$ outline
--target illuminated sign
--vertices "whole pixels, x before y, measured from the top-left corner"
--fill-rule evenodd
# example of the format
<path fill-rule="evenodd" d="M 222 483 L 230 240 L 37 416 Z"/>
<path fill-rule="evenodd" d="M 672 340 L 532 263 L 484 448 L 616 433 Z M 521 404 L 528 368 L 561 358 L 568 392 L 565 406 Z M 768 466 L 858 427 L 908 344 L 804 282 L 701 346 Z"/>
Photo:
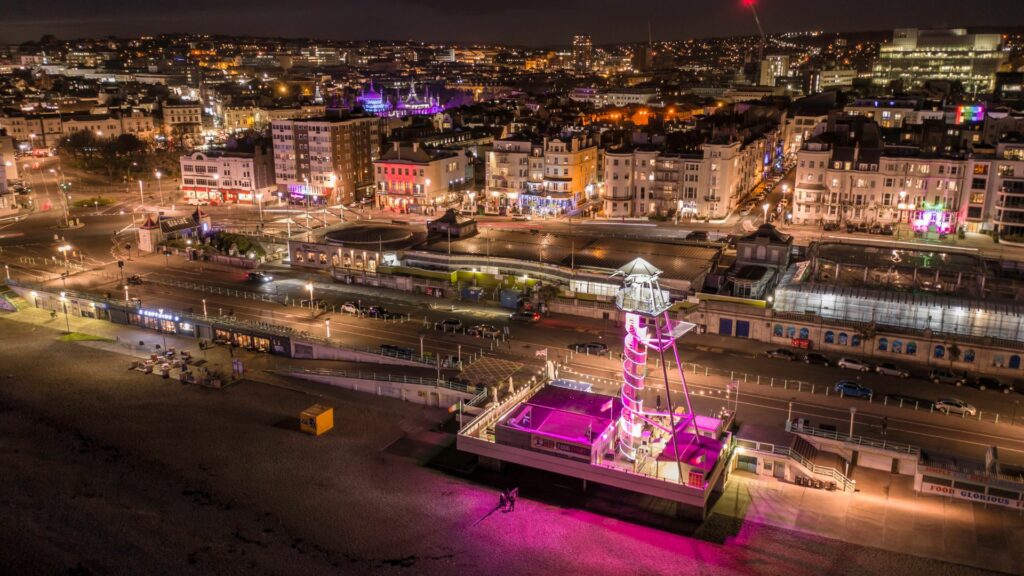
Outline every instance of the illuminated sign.
<path fill-rule="evenodd" d="M 152 310 L 141 310 L 140 312 L 143 316 L 155 318 L 162 320 L 165 320 L 177 322 L 179 319 L 179 317 L 175 315 L 165 313 L 161 310 L 156 311 Z"/>
<path fill-rule="evenodd" d="M 956 106 L 955 115 L 955 124 L 961 124 L 965 122 L 980 122 L 984 120 L 985 112 L 984 106 L 980 105 L 967 106 L 967 105 Z"/>
<path fill-rule="evenodd" d="M 1020 509 L 1024 508 L 1024 501 L 1007 498 L 1000 496 L 970 491 L 952 487 L 934 484 L 926 482 L 922 482 L 922 491 L 928 493 L 937 494 L 970 501 L 985 503 Z"/>

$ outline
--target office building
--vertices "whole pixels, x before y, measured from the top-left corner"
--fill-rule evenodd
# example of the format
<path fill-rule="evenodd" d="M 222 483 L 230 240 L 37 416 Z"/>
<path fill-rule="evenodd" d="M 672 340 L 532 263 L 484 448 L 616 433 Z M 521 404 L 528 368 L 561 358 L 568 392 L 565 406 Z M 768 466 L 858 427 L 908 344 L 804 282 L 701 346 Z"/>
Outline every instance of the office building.
<path fill-rule="evenodd" d="M 961 82 L 965 92 L 970 94 L 991 92 L 994 87 L 995 75 L 1007 54 L 1002 48 L 1000 34 L 968 34 L 965 29 L 928 30 L 910 29 L 896 29 L 891 42 L 881 46 L 878 59 L 874 67 L 874 83 L 884 86 L 894 85 L 897 90 L 906 90 L 921 86 L 926 80 L 935 79 Z"/>

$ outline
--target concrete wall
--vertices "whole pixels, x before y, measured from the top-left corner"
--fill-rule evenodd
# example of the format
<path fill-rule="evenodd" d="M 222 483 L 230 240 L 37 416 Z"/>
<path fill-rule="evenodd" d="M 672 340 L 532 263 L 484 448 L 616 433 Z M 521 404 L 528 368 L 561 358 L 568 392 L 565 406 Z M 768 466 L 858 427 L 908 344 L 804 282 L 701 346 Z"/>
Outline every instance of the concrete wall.
<path fill-rule="evenodd" d="M 338 347 L 314 341 L 294 339 L 291 342 L 291 356 L 295 358 L 325 360 L 336 360 L 390 365 L 424 367 L 431 368 L 433 365 L 411 360 L 382 355 L 371 351 L 359 350 Z"/>
<path fill-rule="evenodd" d="M 465 401 L 472 399 L 473 395 L 453 390 L 431 386 L 405 383 L 397 381 L 385 381 L 316 374 L 311 374 L 299 371 L 294 372 L 280 371 L 278 373 L 355 391 L 398 399 L 428 406 L 446 408 L 455 404 L 461 400 Z"/>

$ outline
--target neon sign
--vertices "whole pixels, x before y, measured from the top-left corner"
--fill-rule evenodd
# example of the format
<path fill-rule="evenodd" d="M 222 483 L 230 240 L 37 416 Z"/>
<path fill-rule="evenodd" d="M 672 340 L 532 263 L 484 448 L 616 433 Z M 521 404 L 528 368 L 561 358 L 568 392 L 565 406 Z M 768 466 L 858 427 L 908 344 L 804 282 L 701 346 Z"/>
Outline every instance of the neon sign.
<path fill-rule="evenodd" d="M 141 315 L 148 317 L 156 318 L 161 320 L 165 320 L 177 322 L 179 319 L 179 317 L 175 315 L 165 313 L 161 310 L 157 311 L 151 310 L 141 310 Z"/>

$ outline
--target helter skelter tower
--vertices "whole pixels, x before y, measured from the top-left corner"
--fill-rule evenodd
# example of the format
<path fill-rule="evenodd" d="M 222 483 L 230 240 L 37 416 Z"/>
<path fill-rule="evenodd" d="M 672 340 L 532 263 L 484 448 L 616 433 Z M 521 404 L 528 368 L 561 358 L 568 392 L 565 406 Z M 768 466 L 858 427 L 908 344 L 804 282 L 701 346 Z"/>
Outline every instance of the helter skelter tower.
<path fill-rule="evenodd" d="M 616 306 L 625 313 L 626 334 L 624 339 L 622 403 L 618 435 L 618 451 L 625 458 L 635 463 L 644 423 L 663 430 L 669 434 L 677 463 L 682 452 L 677 444 L 676 431 L 679 416 L 674 413 L 666 357 L 666 352 L 670 349 L 677 365 L 687 412 L 687 419 L 693 426 L 691 441 L 697 439 L 698 433 L 676 340 L 694 328 L 694 324 L 672 320 L 668 313 L 671 304 L 668 293 L 659 287 L 658 276 L 663 272 L 639 257 L 616 271 L 615 275 L 624 276 L 623 285 L 616 295 Z M 648 385 L 647 360 L 649 351 L 659 354 L 668 412 L 651 411 L 644 408 L 644 391 L 653 388 Z"/>

